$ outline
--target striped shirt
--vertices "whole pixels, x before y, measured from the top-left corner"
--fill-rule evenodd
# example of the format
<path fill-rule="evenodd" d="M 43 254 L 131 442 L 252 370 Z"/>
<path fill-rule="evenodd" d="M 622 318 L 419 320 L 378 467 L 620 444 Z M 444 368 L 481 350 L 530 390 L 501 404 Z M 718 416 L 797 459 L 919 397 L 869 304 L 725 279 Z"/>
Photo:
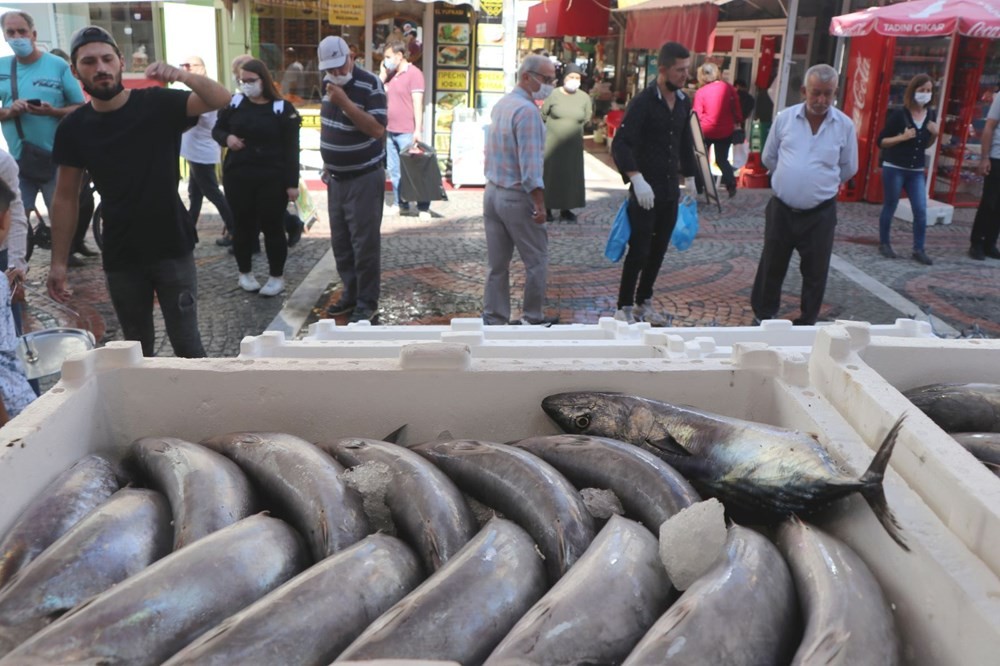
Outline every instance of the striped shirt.
<path fill-rule="evenodd" d="M 376 139 L 357 129 L 343 110 L 324 98 L 321 108 L 321 133 L 320 142 L 321 154 L 328 169 L 334 173 L 345 174 L 371 167 L 381 163 L 385 154 L 385 144 L 381 138 Z M 353 79 L 344 86 L 344 90 L 351 101 L 371 115 L 385 127 L 388 119 L 386 96 L 380 78 L 356 65 L 352 72 Z"/>
<path fill-rule="evenodd" d="M 485 171 L 486 179 L 495 185 L 509 189 L 519 188 L 529 193 L 544 186 L 543 176 L 545 129 L 540 112 L 528 92 L 518 85 L 494 106 L 486 140 Z"/>

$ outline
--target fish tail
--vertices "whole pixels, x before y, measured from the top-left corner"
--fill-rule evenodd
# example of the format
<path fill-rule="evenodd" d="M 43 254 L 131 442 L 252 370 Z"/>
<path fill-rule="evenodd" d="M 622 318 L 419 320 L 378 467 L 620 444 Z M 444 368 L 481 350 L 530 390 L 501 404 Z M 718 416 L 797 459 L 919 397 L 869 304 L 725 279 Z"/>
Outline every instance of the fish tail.
<path fill-rule="evenodd" d="M 862 476 L 860 481 L 862 485 L 860 492 L 872 509 L 876 517 L 883 526 L 891 538 L 906 551 L 911 551 L 900 533 L 901 527 L 888 505 L 884 492 L 883 484 L 884 474 L 897 439 L 898 434 L 905 419 L 905 414 L 898 419 L 884 439 L 868 469 Z"/>

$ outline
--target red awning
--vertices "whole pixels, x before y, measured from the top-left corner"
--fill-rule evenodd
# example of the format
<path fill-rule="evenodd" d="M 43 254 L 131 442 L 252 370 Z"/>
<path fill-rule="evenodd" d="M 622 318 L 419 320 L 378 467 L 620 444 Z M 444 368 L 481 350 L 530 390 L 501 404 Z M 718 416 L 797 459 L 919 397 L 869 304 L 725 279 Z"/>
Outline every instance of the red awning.
<path fill-rule="evenodd" d="M 657 50 L 668 41 L 678 42 L 692 52 L 706 52 L 715 30 L 719 14 L 718 0 L 700 2 L 688 0 L 651 0 L 619 10 L 627 12 L 627 21 L 625 43 L 627 49 Z"/>
<path fill-rule="evenodd" d="M 851 37 L 867 35 L 873 31 L 881 35 L 897 37 L 938 37 L 951 35 L 957 32 L 963 36 L 992 39 L 1000 38 L 1000 0 L 915 0 L 897 4 L 869 9 L 832 18 L 830 33 L 840 37 Z"/>
<path fill-rule="evenodd" d="M 528 10 L 525 32 L 525 36 L 540 38 L 569 36 L 592 37 L 605 36 L 609 34 L 609 22 L 610 12 L 607 0 L 545 0 Z"/>

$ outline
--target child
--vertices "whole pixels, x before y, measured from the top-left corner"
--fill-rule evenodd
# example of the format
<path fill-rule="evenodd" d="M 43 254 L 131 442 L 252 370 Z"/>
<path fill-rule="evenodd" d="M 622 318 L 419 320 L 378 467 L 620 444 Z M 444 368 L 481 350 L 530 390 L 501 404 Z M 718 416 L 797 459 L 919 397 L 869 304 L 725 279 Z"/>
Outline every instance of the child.
<path fill-rule="evenodd" d="M 11 268 L 7 273 L 8 279 L 0 279 L 0 399 L 0 426 L 17 415 L 36 397 L 26 378 L 21 362 L 16 353 L 19 339 L 15 329 L 14 319 L 11 307 L 12 281 L 19 278 L 20 272 Z M 0 178 L 0 245 L 6 240 L 11 226 L 11 215 L 10 206 L 16 195 L 4 181 Z"/>

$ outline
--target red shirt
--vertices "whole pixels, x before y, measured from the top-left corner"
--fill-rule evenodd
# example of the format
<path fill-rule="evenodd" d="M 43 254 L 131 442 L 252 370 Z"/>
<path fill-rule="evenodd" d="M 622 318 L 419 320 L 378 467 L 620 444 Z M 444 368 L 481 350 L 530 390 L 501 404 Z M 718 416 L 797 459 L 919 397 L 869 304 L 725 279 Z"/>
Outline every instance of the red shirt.
<path fill-rule="evenodd" d="M 743 122 L 743 118 L 740 103 L 735 88 L 723 81 L 719 80 L 708 84 L 697 90 L 694 101 L 693 110 L 698 116 L 704 137 L 709 140 L 724 139 L 732 135 L 735 127 Z"/>
<path fill-rule="evenodd" d="M 413 133 L 415 129 L 415 119 L 412 93 L 423 93 L 425 88 L 423 74 L 415 65 L 409 64 L 404 70 L 397 71 L 386 81 L 385 86 L 388 108 L 388 118 L 387 131 L 395 133 Z"/>

